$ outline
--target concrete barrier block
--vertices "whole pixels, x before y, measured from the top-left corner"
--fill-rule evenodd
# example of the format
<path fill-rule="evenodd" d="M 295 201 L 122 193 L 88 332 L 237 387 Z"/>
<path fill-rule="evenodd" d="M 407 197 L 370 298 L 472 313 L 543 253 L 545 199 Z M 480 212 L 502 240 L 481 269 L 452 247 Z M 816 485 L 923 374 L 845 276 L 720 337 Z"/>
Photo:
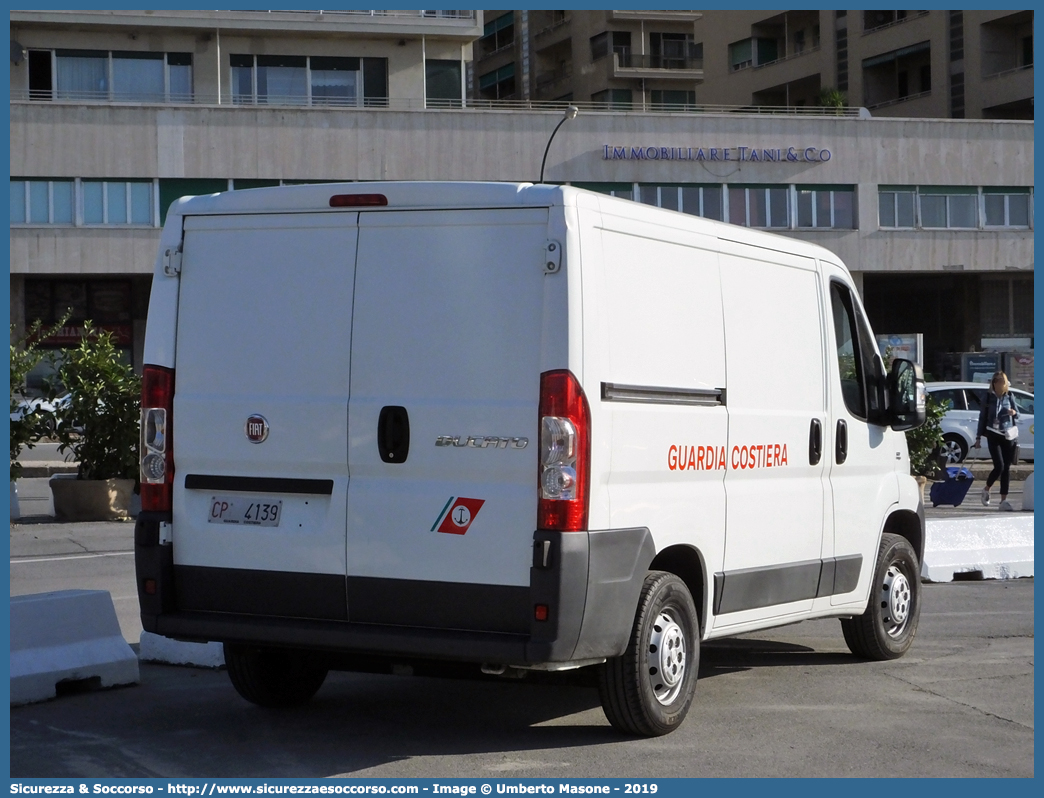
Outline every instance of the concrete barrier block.
<path fill-rule="evenodd" d="M 139 661 L 212 668 L 219 668 L 225 666 L 222 644 L 217 642 L 197 643 L 179 641 L 143 631 L 140 638 L 139 649 Z"/>
<path fill-rule="evenodd" d="M 1023 487 L 1022 511 L 1034 511 L 1034 476 L 1031 472 L 1024 482 Z"/>
<path fill-rule="evenodd" d="M 983 578 L 996 579 L 1008 579 L 1034 576 L 1034 526 L 1032 517 L 1009 513 L 997 513 L 986 516 L 981 515 L 973 518 L 929 519 L 926 524 L 926 543 L 921 573 L 922 577 L 934 582 L 952 582 L 955 573 L 981 572 Z"/>
<path fill-rule="evenodd" d="M 58 682 L 93 680 L 102 687 L 139 683 L 138 658 L 122 636 L 112 600 L 108 591 L 67 590 L 55 592 L 10 597 L 10 680 L 12 705 L 35 702 L 55 697 Z"/>

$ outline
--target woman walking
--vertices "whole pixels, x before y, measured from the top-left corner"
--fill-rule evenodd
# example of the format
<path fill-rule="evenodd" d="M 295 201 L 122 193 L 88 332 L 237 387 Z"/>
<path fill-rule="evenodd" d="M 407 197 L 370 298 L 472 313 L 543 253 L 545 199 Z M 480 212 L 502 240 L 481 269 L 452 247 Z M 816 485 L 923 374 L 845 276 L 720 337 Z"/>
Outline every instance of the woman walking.
<path fill-rule="evenodd" d="M 999 371 L 994 374 L 987 394 L 979 415 L 975 447 L 980 447 L 981 438 L 985 435 L 994 466 L 988 477 L 981 495 L 983 506 L 991 503 L 990 489 L 999 477 L 1001 501 L 998 510 L 1012 512 L 1013 508 L 1007 500 L 1009 484 L 1009 473 L 1016 451 L 1018 430 L 1015 424 L 1018 417 L 1018 409 L 1013 395 L 1009 392 L 1010 384 L 1004 372 Z"/>

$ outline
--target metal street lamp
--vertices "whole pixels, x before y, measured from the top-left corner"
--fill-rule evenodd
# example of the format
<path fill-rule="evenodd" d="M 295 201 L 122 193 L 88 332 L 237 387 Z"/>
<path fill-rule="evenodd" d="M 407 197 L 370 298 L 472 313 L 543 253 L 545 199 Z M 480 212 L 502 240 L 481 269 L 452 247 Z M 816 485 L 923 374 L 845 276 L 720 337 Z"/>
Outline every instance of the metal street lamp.
<path fill-rule="evenodd" d="M 543 183 L 544 179 L 544 171 L 547 157 L 551 143 L 559 129 L 566 121 L 573 119 L 578 115 L 578 108 L 573 105 L 569 105 L 565 110 L 564 117 L 555 128 L 548 140 L 543 157 L 541 167 L 539 183 Z"/>

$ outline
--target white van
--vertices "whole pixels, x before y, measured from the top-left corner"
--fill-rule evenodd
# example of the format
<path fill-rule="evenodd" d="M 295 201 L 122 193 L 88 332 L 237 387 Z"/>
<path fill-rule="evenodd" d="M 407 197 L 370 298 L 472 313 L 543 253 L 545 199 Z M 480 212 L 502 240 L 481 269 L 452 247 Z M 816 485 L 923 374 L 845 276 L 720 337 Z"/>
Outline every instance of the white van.
<path fill-rule="evenodd" d="M 393 669 L 442 661 L 473 663 L 489 674 L 596 667 L 604 711 L 613 726 L 631 734 L 660 735 L 678 727 L 693 700 L 701 641 L 822 617 L 840 617 L 847 645 L 861 658 L 901 657 L 914 639 L 920 606 L 919 563 L 924 544 L 923 508 L 901 431 L 924 421 L 924 380 L 914 363 L 897 360 L 887 375 L 850 276 L 833 253 L 806 243 L 566 187 L 522 184 L 354 183 L 261 189 L 179 200 L 167 216 L 153 283 L 145 351 L 141 512 L 134 535 L 143 628 L 175 639 L 223 641 L 231 681 L 244 698 L 264 706 L 310 700 L 330 669 Z"/>

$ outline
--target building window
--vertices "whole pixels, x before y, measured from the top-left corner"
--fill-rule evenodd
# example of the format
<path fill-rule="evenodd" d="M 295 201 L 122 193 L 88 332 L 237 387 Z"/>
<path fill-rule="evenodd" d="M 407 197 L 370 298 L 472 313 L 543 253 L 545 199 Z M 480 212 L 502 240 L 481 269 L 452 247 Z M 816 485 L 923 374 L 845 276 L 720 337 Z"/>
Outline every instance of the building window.
<path fill-rule="evenodd" d="M 931 89 L 931 76 L 930 63 L 931 59 L 930 42 L 924 41 L 914 45 L 862 60 L 864 91 L 864 105 L 870 108 L 885 105 L 929 93 Z"/>
<path fill-rule="evenodd" d="M 515 93 L 515 64 L 512 62 L 498 69 L 480 76 L 479 81 L 479 90 L 481 98 L 495 100 L 512 98 Z"/>
<path fill-rule="evenodd" d="M 74 210 L 74 182 L 70 180 L 47 181 L 43 180 L 18 180 L 12 179 L 10 199 L 10 223 L 37 225 L 54 224 L 71 225 L 75 223 Z"/>
<path fill-rule="evenodd" d="M 257 104 L 334 106 L 387 105 L 387 59 L 377 58 L 238 55 L 232 54 L 230 58 L 232 97 L 234 103 Z"/>
<path fill-rule="evenodd" d="M 631 33 L 624 31 L 608 31 L 596 35 L 590 38 L 591 57 L 592 61 L 608 56 L 611 48 L 612 52 L 619 56 L 621 66 L 630 66 L 631 46 Z"/>
<path fill-rule="evenodd" d="M 30 100 L 61 99 L 148 103 L 192 102 L 192 56 L 188 53 L 171 53 L 140 51 L 36 50 L 29 53 L 29 78 Z"/>
<path fill-rule="evenodd" d="M 64 180 L 52 181 L 11 179 L 10 224 L 15 225 L 29 224 L 79 225 L 129 225 L 154 226 L 155 191 L 154 182 L 150 180 L 118 181 L 83 180 Z"/>
<path fill-rule="evenodd" d="M 749 38 L 729 45 L 729 63 L 730 71 L 736 71 L 753 65 L 753 40 Z"/>
<path fill-rule="evenodd" d="M 722 185 L 652 185 L 644 184 L 639 186 L 639 198 L 642 203 L 721 221 L 723 217 Z"/>
<path fill-rule="evenodd" d="M 653 89 L 651 93 L 651 110 L 682 111 L 695 109 L 695 91 L 675 90 L 663 90 Z"/>
<path fill-rule="evenodd" d="M 1024 187 L 996 187 L 976 188 L 927 186 L 923 187 L 881 186 L 879 190 L 879 227 L 886 228 L 962 229 L 1003 228 L 1025 229 L 1032 226 L 1032 189 Z"/>
<path fill-rule="evenodd" d="M 360 59 L 335 57 L 313 57 L 309 59 L 311 99 L 312 105 L 358 105 L 362 80 L 360 65 Z"/>
<path fill-rule="evenodd" d="M 863 11 L 864 23 L 864 32 L 869 32 L 878 28 L 889 26 L 899 22 L 905 21 L 911 12 L 903 10 L 895 11 L 881 10 Z"/>
<path fill-rule="evenodd" d="M 724 210 L 722 185 L 691 185 L 682 187 L 681 194 L 682 203 L 680 210 L 690 214 L 719 221 L 724 221 Z"/>
<path fill-rule="evenodd" d="M 629 200 L 633 199 L 633 184 L 629 183 L 591 183 L 580 182 L 571 184 L 575 187 L 608 195 Z"/>
<path fill-rule="evenodd" d="M 977 190 L 940 187 L 920 187 L 918 191 L 919 199 L 920 227 L 925 228 L 949 228 L 972 229 L 978 228 Z"/>
<path fill-rule="evenodd" d="M 855 229 L 854 199 L 855 195 L 854 187 L 848 186 L 829 187 L 823 186 L 796 186 L 797 206 L 797 228 L 820 228 Z"/>
<path fill-rule="evenodd" d="M 1030 206 L 1031 194 L 1029 189 L 989 187 L 983 189 L 983 199 L 985 227 L 1008 227 L 1027 228 L 1030 224 Z"/>
<path fill-rule="evenodd" d="M 153 181 L 107 181 L 83 180 L 81 184 L 82 188 L 82 217 L 84 225 L 153 225 Z"/>
<path fill-rule="evenodd" d="M 879 190 L 879 227 L 884 228 L 914 228 L 916 224 L 915 212 L 916 192 L 915 187 L 895 187 L 881 186 Z"/>
<path fill-rule="evenodd" d="M 484 34 L 479 43 L 481 48 L 482 56 L 488 56 L 512 46 L 514 42 L 514 12 L 509 12 L 484 24 Z"/>
<path fill-rule="evenodd" d="M 697 61 L 702 62 L 702 46 L 695 43 L 693 34 L 671 33 L 654 33 L 650 33 L 650 40 L 651 60 L 649 65 L 653 68 L 674 69 L 690 69 L 697 65 Z"/>
<path fill-rule="evenodd" d="M 641 203 L 672 210 L 680 210 L 680 201 L 681 187 L 676 185 L 639 185 L 639 199 Z"/>
<path fill-rule="evenodd" d="M 729 203 L 728 207 L 730 223 L 749 227 L 770 228 L 789 228 L 789 217 L 788 188 L 784 186 L 729 186 L 728 191 Z"/>
<path fill-rule="evenodd" d="M 426 60 L 425 65 L 425 91 L 427 107 L 462 107 L 462 101 L 461 62 L 450 60 Z"/>
<path fill-rule="evenodd" d="M 600 107 L 596 110 L 631 110 L 633 106 L 633 94 L 631 89 L 607 89 L 591 95 L 591 102 Z"/>

